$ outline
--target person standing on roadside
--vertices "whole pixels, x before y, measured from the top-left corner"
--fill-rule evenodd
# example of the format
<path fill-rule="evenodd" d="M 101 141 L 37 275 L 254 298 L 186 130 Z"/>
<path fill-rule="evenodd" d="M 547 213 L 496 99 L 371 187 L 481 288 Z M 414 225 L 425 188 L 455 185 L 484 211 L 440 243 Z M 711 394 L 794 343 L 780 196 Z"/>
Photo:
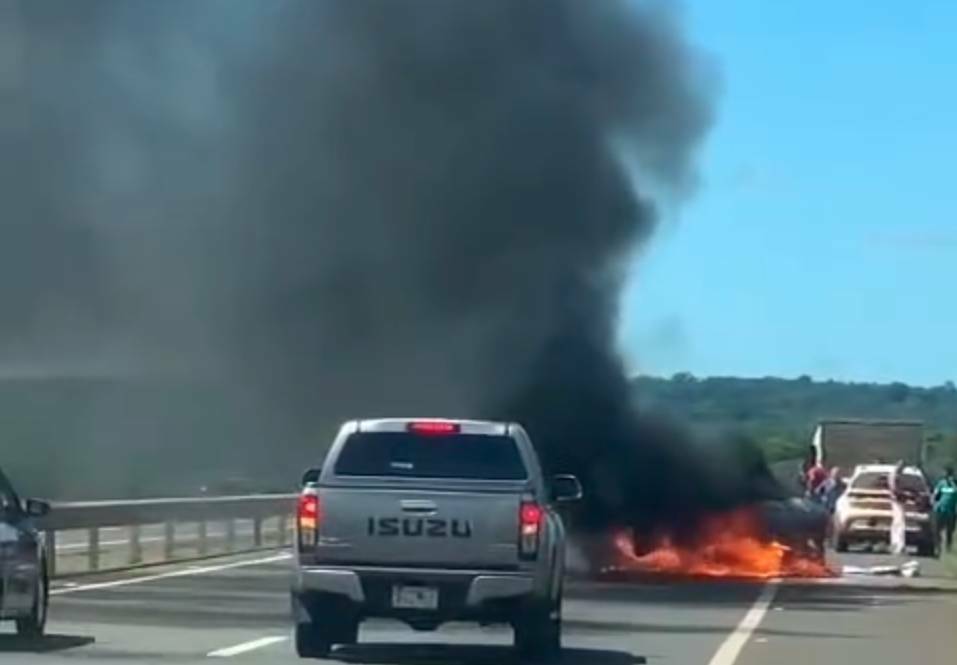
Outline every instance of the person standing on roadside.
<path fill-rule="evenodd" d="M 902 498 L 900 480 L 904 466 L 903 459 L 897 463 L 888 480 L 890 494 L 892 513 L 890 539 L 890 549 L 893 554 L 900 555 L 906 551 L 906 510 Z"/>
<path fill-rule="evenodd" d="M 841 476 L 841 469 L 836 466 L 831 468 L 827 479 L 821 484 L 817 490 L 822 503 L 828 511 L 833 514 L 838 500 L 844 492 L 846 488 L 846 484 Z"/>
<path fill-rule="evenodd" d="M 821 492 L 822 487 L 828 479 L 828 472 L 821 463 L 817 463 L 806 471 L 805 481 L 806 485 L 805 488 L 806 496 L 813 500 L 819 500 L 823 498 Z"/>
<path fill-rule="evenodd" d="M 947 466 L 944 477 L 935 486 L 933 497 L 934 508 L 937 519 L 938 529 L 942 532 L 947 551 L 952 549 L 955 527 L 957 527 L 957 479 L 955 475 L 953 466 Z"/>
<path fill-rule="evenodd" d="M 818 490 L 828 476 L 827 472 L 821 463 L 818 458 L 817 450 L 813 445 L 810 446 L 806 457 L 802 466 L 800 481 L 803 486 L 804 494 L 805 498 L 815 501 L 819 501 L 821 497 Z"/>

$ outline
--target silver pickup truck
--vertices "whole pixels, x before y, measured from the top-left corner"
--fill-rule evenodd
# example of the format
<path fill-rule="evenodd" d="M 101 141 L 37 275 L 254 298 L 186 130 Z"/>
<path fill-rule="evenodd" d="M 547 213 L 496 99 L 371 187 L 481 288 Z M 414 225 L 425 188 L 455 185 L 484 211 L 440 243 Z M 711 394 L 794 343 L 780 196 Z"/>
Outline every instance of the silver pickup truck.
<path fill-rule="evenodd" d="M 416 630 L 433 630 L 446 621 L 476 621 L 483 624 L 508 623 L 514 627 L 515 646 L 525 657 L 550 657 L 560 649 L 562 596 L 565 555 L 565 529 L 552 504 L 581 498 L 581 486 L 574 476 L 558 476 L 546 480 L 528 435 L 520 425 L 483 421 L 392 419 L 352 421 L 342 426 L 320 469 L 307 472 L 297 510 L 297 538 L 292 600 L 297 651 L 301 657 L 324 657 L 334 644 L 355 644 L 360 622 L 371 617 L 397 618 Z"/>

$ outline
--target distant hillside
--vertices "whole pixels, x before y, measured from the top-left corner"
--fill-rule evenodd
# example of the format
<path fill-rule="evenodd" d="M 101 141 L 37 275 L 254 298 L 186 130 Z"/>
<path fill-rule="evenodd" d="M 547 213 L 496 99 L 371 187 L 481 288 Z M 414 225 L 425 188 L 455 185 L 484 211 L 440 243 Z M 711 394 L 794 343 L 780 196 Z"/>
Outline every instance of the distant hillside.
<path fill-rule="evenodd" d="M 794 379 L 765 378 L 759 379 L 725 378 L 698 379 L 689 374 L 678 374 L 671 378 L 637 377 L 632 382 L 635 402 L 643 411 L 667 415 L 699 432 L 734 431 L 746 434 L 759 443 L 772 461 L 800 456 L 809 444 L 812 431 L 818 419 L 833 417 L 913 419 L 925 421 L 927 427 L 929 456 L 939 464 L 957 457 L 957 388 L 951 383 L 936 388 L 915 388 L 901 383 L 883 384 L 846 383 L 833 381 L 817 382 L 805 377 Z"/>
<path fill-rule="evenodd" d="M 119 381 L 104 379 L 0 379 L 0 466 L 14 478 L 23 492 L 68 499 L 146 496 L 192 493 L 202 486 L 241 476 L 252 476 L 259 489 L 284 489 L 312 459 L 311 442 L 322 438 L 287 427 L 284 422 L 260 411 L 260 401 L 242 391 L 243 386 Z M 929 389 L 911 388 L 902 384 L 874 385 L 777 379 L 694 378 L 686 374 L 667 379 L 643 377 L 633 380 L 635 405 L 647 412 L 666 415 L 700 433 L 734 432 L 758 442 L 771 462 L 798 457 L 806 450 L 814 424 L 822 417 L 872 417 L 925 420 L 934 457 L 939 462 L 957 460 L 957 390 L 952 386 Z"/>
<path fill-rule="evenodd" d="M 76 378 L 0 379 L 0 467 L 13 478 L 22 493 L 72 499 L 185 495 L 232 477 L 250 474 L 260 483 L 257 490 L 288 487 L 281 481 L 296 478 L 301 464 L 292 464 L 281 445 L 283 432 L 263 418 L 264 424 L 258 429 L 250 425 L 256 404 L 244 401 L 242 392 L 228 392 L 228 387 L 198 384 L 147 383 L 121 380 Z"/>

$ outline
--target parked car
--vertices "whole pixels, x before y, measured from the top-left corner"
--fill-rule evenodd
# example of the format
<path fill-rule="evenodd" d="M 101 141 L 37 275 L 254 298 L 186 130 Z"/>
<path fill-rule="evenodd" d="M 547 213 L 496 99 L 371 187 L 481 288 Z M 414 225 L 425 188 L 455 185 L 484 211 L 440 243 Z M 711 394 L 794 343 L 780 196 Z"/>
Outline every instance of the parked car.
<path fill-rule="evenodd" d="M 49 511 L 49 504 L 33 499 L 21 500 L 0 469 L 0 620 L 15 620 L 18 634 L 28 637 L 42 636 L 46 623 L 49 594 L 48 561 L 44 543 L 35 526 L 35 519 L 45 516 Z"/>

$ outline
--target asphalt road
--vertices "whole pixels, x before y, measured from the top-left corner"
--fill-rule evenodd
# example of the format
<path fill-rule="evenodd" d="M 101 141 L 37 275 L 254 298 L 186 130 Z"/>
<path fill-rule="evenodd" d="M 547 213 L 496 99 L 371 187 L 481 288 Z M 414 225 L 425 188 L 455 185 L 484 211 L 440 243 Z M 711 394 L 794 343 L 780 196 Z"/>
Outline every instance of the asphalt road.
<path fill-rule="evenodd" d="M 953 662 L 957 653 L 957 633 L 952 626 L 957 613 L 957 585 L 940 577 L 943 567 L 932 563 L 917 580 L 855 578 L 822 584 L 678 583 L 570 583 L 567 592 L 563 663 L 589 665 L 673 664 L 678 665 L 740 665 L 862 662 L 879 665 L 919 660 L 923 665 Z M 0 637 L 0 662 L 52 664 L 208 663 L 218 658 L 253 664 L 297 662 L 289 638 L 287 579 L 289 563 L 281 553 L 257 555 L 57 583 L 51 608 L 50 635 L 41 642 L 27 643 L 13 636 L 9 626 Z M 414 633 L 398 623 L 371 622 L 362 626 L 359 646 L 334 653 L 336 662 L 445 665 L 514 664 L 509 629 L 452 625 L 436 633 Z M 887 556 L 852 555 L 847 559 L 854 564 L 888 563 Z"/>

